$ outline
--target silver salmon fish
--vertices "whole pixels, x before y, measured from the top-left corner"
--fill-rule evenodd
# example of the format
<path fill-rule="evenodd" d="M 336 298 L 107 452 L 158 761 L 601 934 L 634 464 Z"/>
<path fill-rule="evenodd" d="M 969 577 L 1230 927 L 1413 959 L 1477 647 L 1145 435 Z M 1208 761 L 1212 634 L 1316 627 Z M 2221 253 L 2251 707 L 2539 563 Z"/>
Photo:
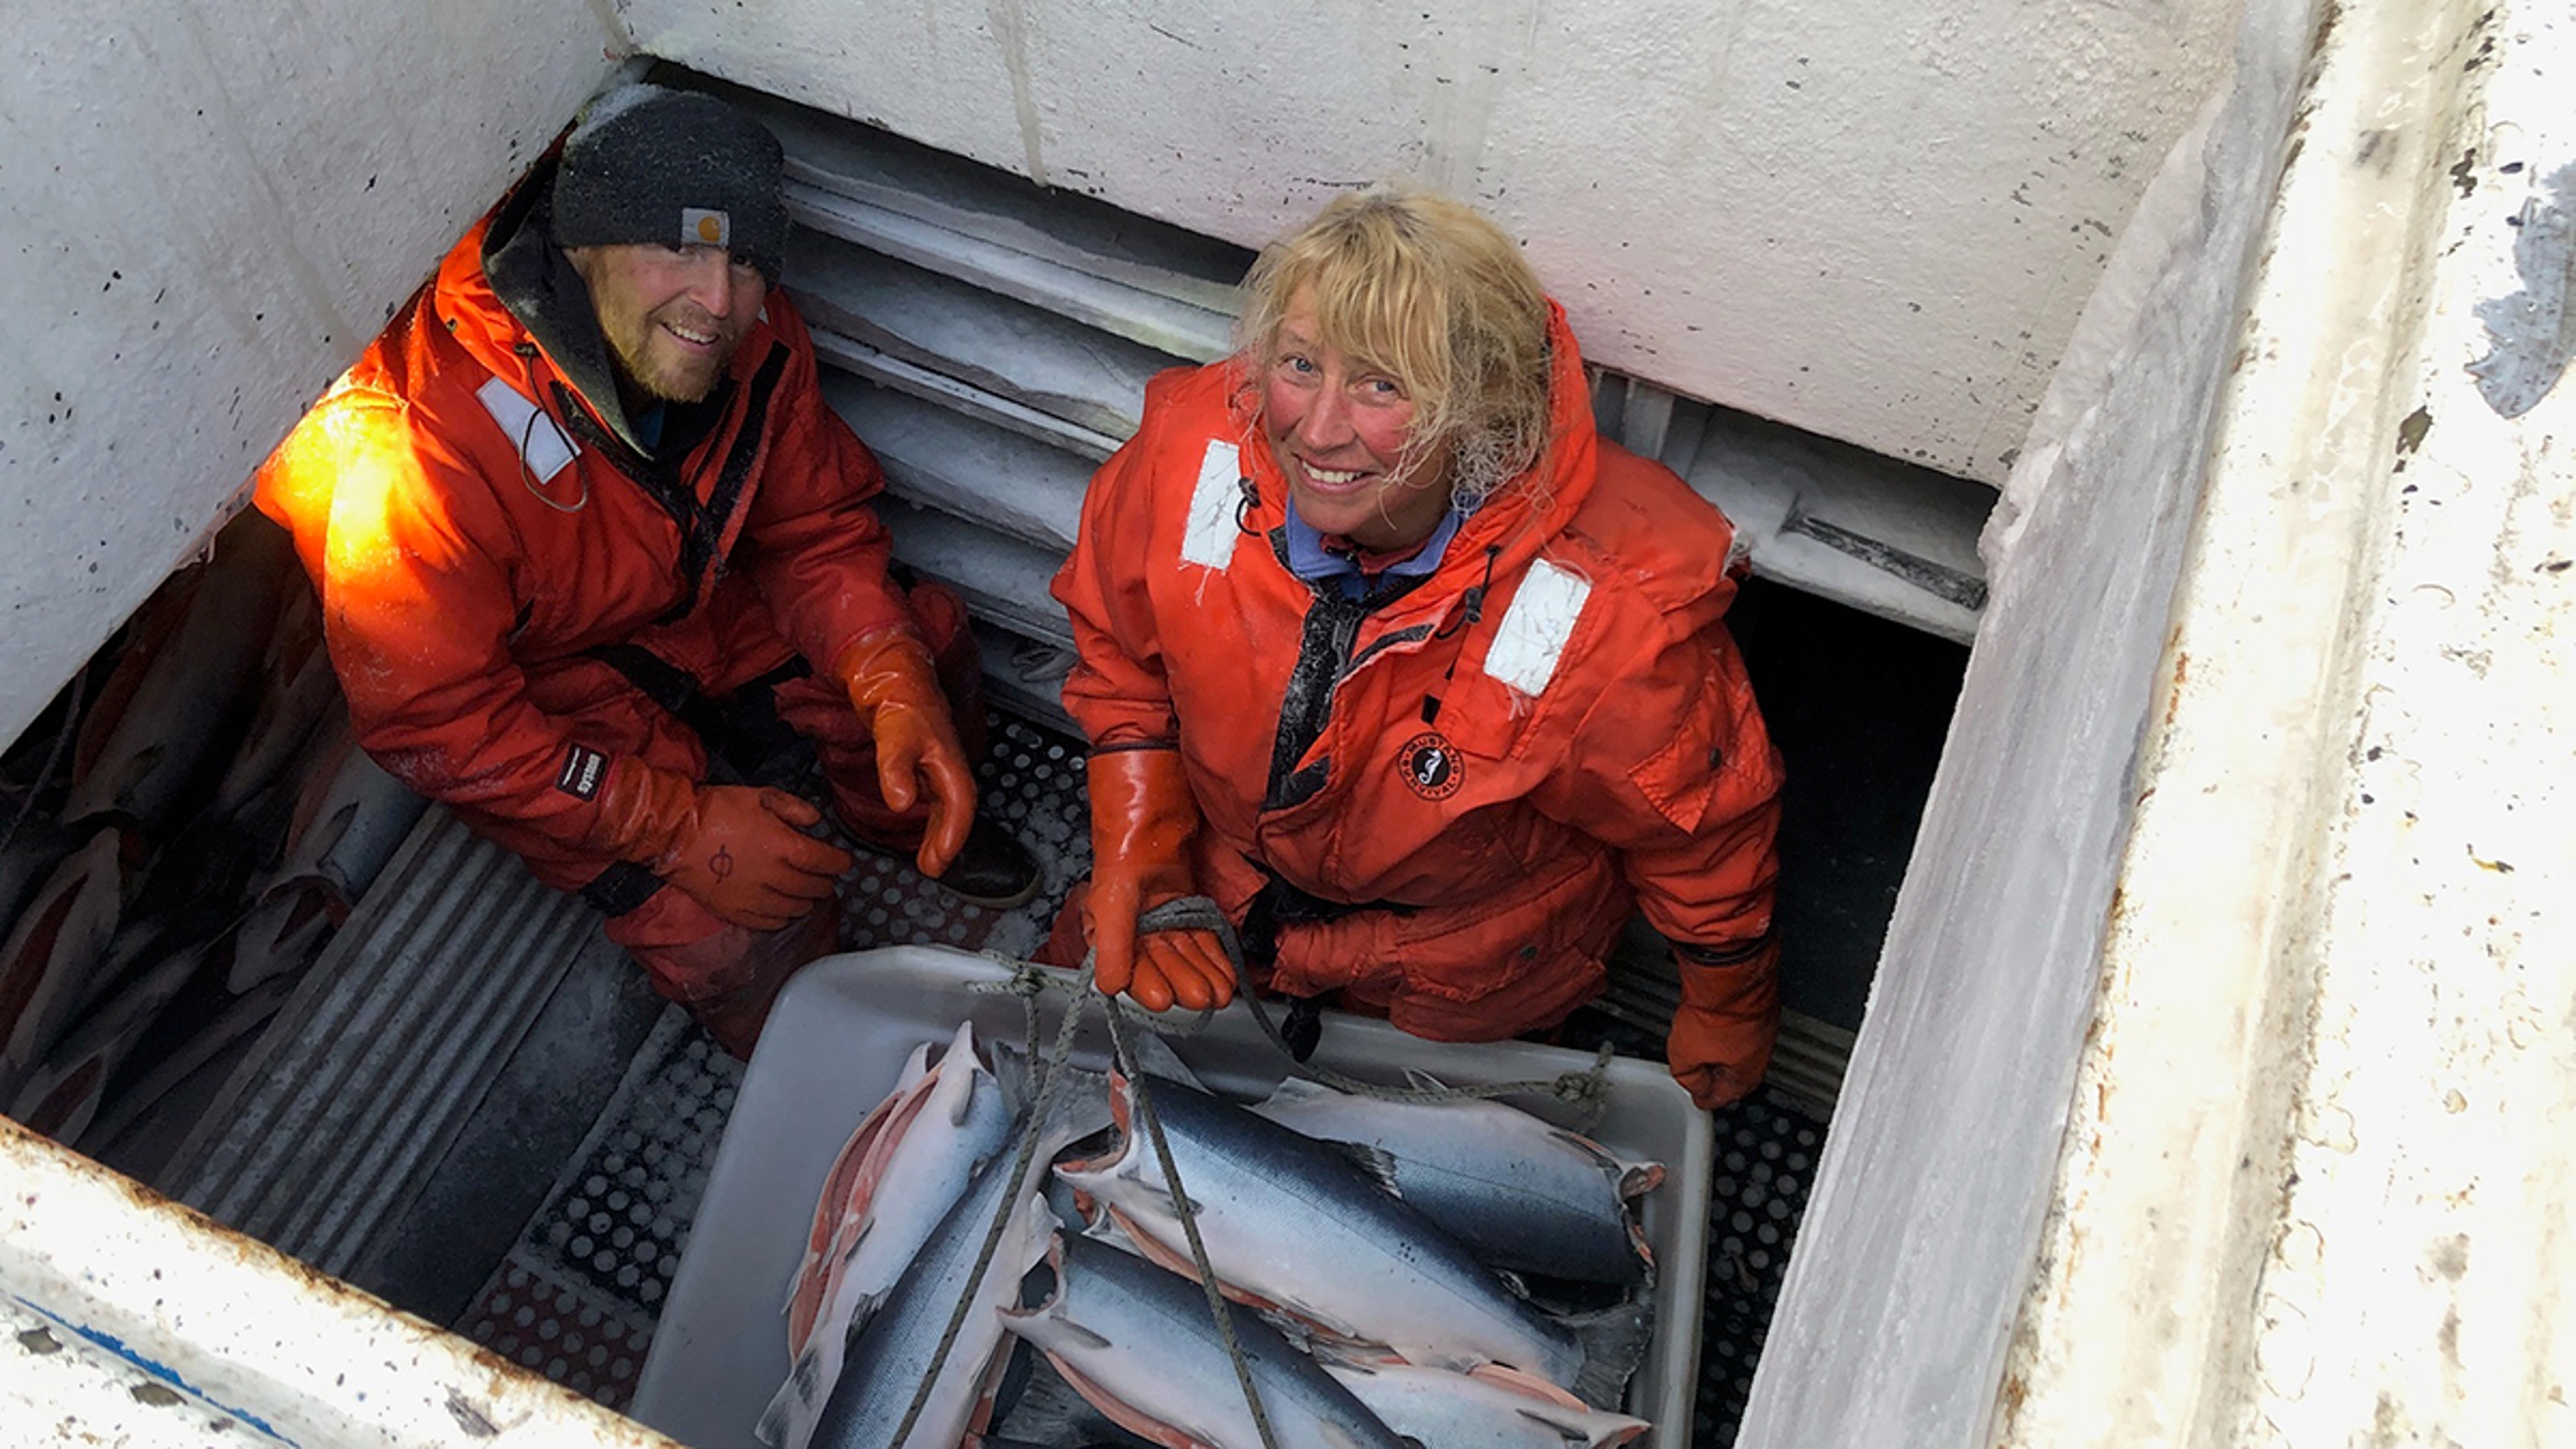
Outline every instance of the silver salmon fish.
<path fill-rule="evenodd" d="M 971 1026 L 963 1023 L 934 1066 L 926 1042 L 908 1060 L 895 1090 L 866 1117 L 836 1158 L 826 1180 L 788 1305 L 791 1370 L 755 1431 L 762 1441 L 782 1449 L 803 1449 L 843 1364 L 848 1334 L 866 1322 L 962 1195 L 979 1164 L 1005 1151 L 1012 1114 L 1002 1101 L 1001 1087 L 979 1058 Z"/>
<path fill-rule="evenodd" d="M 1394 1101 L 1352 1094 L 1291 1077 L 1251 1111 L 1311 1138 L 1354 1146 L 1385 1155 L 1377 1170 L 1404 1200 L 1448 1231 L 1488 1266 L 1557 1278 L 1633 1287 L 1651 1280 L 1652 1250 L 1626 1203 L 1661 1183 L 1661 1164 L 1626 1160 L 1593 1141 L 1503 1103 L 1482 1100 Z"/>
<path fill-rule="evenodd" d="M 1652 1428 L 1647 1420 L 1592 1409 L 1570 1396 L 1537 1382 L 1513 1382 L 1484 1370 L 1471 1374 L 1409 1365 L 1326 1363 L 1324 1369 L 1394 1432 L 1432 1449 L 1603 1449 L 1628 1443 Z"/>
<path fill-rule="evenodd" d="M 1421 1214 L 1364 1176 L 1347 1156 L 1246 1110 L 1176 1083 L 1155 1080 L 1149 1089 L 1190 1199 L 1215 1273 L 1238 1298 L 1283 1310 L 1334 1341 L 1384 1347 L 1408 1362 L 1466 1371 L 1491 1362 L 1532 1373 L 1595 1404 L 1614 1404 L 1644 1350 L 1650 1323 L 1648 1310 L 1629 1305 L 1577 1319 L 1557 1320 L 1537 1310 Z M 1105 1206 L 1130 1236 L 1165 1265 L 1187 1273 L 1186 1241 L 1155 1154 L 1134 1123 L 1133 1083 L 1119 1080 L 1111 1102 L 1126 1139 L 1113 1155 L 1057 1169 L 1079 1192 Z"/>
<path fill-rule="evenodd" d="M 1022 1276 L 1042 1259 L 1057 1224 L 1036 1188 L 1051 1159 L 1072 1142 L 1104 1126 L 1084 1093 L 1060 1091 L 1039 1126 L 1029 1126 L 1035 1102 L 1015 1112 L 1001 1148 L 979 1167 L 965 1192 L 925 1242 L 863 1327 L 854 1332 L 808 1444 L 820 1449 L 952 1449 L 990 1405 L 992 1369 L 1003 1335 L 997 1310 L 1017 1304 Z M 991 1220 L 1005 1202 L 1012 1204 L 1006 1229 L 989 1262 L 977 1266 Z M 971 1293 L 973 1301 L 956 1341 L 943 1358 L 939 1344 L 959 1301 Z M 909 1435 L 895 1437 L 920 1385 L 935 1375 L 930 1396 Z M 1035 1130 L 1037 1142 L 1026 1171 L 1014 1172 L 1021 1133 Z"/>
<path fill-rule="evenodd" d="M 1262 1442 L 1201 1285 L 1103 1244 L 1061 1233 L 1048 1257 L 1056 1276 L 1055 1291 L 1040 1308 L 1002 1314 L 1005 1329 L 1044 1351 L 1069 1384 L 1118 1425 L 1157 1444 L 1207 1446 L 1211 1449 L 1257 1449 Z M 1320 1366 L 1247 1309 L 1232 1314 L 1233 1332 L 1280 1449 L 1407 1449 L 1406 1443 Z"/>

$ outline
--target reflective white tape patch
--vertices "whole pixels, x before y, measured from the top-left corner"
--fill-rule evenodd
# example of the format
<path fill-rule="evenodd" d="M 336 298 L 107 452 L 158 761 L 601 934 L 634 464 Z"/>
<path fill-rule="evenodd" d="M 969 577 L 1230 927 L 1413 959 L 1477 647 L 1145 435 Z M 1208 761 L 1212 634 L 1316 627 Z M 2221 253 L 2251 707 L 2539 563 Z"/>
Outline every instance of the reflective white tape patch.
<path fill-rule="evenodd" d="M 1501 620 L 1484 664 L 1487 675 L 1526 695 L 1538 696 L 1549 682 L 1588 597 L 1591 584 L 1579 575 L 1541 559 L 1534 560 Z"/>
<path fill-rule="evenodd" d="M 497 376 L 487 380 L 477 391 L 477 397 L 515 445 L 536 482 L 548 482 L 578 455 L 579 446 L 558 428 L 552 419 Z"/>
<path fill-rule="evenodd" d="M 1227 568 L 1239 533 L 1235 519 L 1240 493 L 1239 451 L 1234 443 L 1211 439 L 1207 445 L 1190 502 L 1181 554 L 1185 562 L 1221 570 Z"/>

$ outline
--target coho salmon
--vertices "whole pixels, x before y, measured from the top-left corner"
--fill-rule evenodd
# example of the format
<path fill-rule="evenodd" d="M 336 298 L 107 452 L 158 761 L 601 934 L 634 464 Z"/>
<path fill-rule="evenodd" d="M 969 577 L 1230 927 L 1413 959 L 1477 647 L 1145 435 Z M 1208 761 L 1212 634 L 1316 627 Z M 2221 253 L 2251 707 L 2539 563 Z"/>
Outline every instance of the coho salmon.
<path fill-rule="evenodd" d="M 943 1218 L 864 1325 L 851 1334 L 840 1373 L 828 1392 L 809 1444 L 821 1449 L 953 1449 L 988 1404 L 992 1366 L 1003 1335 L 997 1309 L 1017 1305 L 1022 1277 L 1042 1259 L 1057 1225 L 1036 1188 L 1051 1159 L 1071 1143 L 1107 1125 L 1082 1093 L 1059 1091 L 1033 1128 L 1034 1101 L 1015 1111 L 1002 1148 L 981 1165 L 953 1209 Z M 1012 1204 L 1007 1226 L 990 1260 L 977 1268 L 990 1223 L 1004 1202 Z M 935 1374 L 931 1393 L 911 1432 L 898 1440 L 897 1431 L 921 1384 Z M 944 1358 L 939 1346 L 958 1301 L 972 1293 L 972 1303 L 956 1340 Z M 1021 1135 L 1034 1130 L 1037 1140 L 1026 1171 L 1015 1172 Z"/>
<path fill-rule="evenodd" d="M 861 1122 L 829 1172 L 790 1299 L 790 1349 L 795 1365 L 756 1429 L 761 1440 L 784 1449 L 803 1449 L 842 1365 L 849 1332 L 866 1322 L 964 1192 L 978 1166 L 1007 1149 L 1012 1114 L 1003 1102 L 1000 1085 L 979 1058 L 971 1024 L 962 1024 L 935 1065 L 928 1061 L 931 1044 L 925 1043 L 910 1056 L 894 1092 Z"/>
<path fill-rule="evenodd" d="M 1291 1077 L 1251 1111 L 1313 1139 L 1357 1146 L 1385 1156 L 1377 1171 L 1405 1201 L 1448 1231 L 1488 1266 L 1556 1278 L 1637 1287 L 1651 1280 L 1651 1248 L 1626 1203 L 1662 1182 L 1661 1164 L 1624 1160 L 1599 1144 L 1504 1103 L 1483 1100 L 1397 1101 L 1357 1095 Z"/>
<path fill-rule="evenodd" d="M 1422 1214 L 1365 1176 L 1348 1156 L 1232 1104 L 1174 1082 L 1156 1081 L 1149 1088 L 1217 1276 L 1238 1298 L 1283 1310 L 1333 1339 L 1356 1345 L 1382 1345 L 1408 1362 L 1467 1371 L 1492 1362 L 1532 1373 L 1597 1405 L 1614 1404 L 1644 1351 L 1651 1320 L 1647 1310 L 1631 1304 L 1576 1319 L 1556 1320 L 1533 1307 Z M 1112 1104 L 1126 1138 L 1114 1154 L 1057 1169 L 1079 1192 L 1101 1203 L 1158 1262 L 1188 1273 L 1186 1243 L 1168 1187 L 1134 1112 L 1134 1082 L 1118 1079 Z"/>
<path fill-rule="evenodd" d="M 1055 1291 L 1040 1308 L 1002 1313 L 1004 1328 L 1045 1352 L 1068 1383 L 1119 1426 L 1161 1445 L 1205 1445 L 1213 1449 L 1258 1449 L 1262 1442 L 1201 1285 L 1110 1247 L 1061 1233 L 1048 1255 L 1056 1277 Z M 1280 1449 L 1408 1449 L 1407 1444 L 1322 1367 L 1247 1309 L 1232 1314 L 1232 1330 Z"/>
<path fill-rule="evenodd" d="M 1653 1427 L 1647 1420 L 1591 1409 L 1575 1399 L 1534 1380 L 1515 1383 L 1486 1371 L 1470 1374 L 1402 1364 L 1365 1365 L 1327 1361 L 1325 1370 L 1393 1431 L 1432 1449 L 1605 1449 L 1628 1443 Z"/>

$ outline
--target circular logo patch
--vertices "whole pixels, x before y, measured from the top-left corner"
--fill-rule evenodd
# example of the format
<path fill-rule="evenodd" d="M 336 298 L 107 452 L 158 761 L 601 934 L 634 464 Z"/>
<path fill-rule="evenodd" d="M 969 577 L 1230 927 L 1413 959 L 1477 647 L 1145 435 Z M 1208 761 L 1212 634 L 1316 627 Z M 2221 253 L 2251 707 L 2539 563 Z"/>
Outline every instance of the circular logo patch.
<path fill-rule="evenodd" d="M 1464 766 L 1450 742 L 1437 732 L 1425 732 L 1408 741 L 1399 754 L 1398 767 L 1409 788 L 1424 799 L 1445 799 L 1457 791 L 1463 780 Z"/>

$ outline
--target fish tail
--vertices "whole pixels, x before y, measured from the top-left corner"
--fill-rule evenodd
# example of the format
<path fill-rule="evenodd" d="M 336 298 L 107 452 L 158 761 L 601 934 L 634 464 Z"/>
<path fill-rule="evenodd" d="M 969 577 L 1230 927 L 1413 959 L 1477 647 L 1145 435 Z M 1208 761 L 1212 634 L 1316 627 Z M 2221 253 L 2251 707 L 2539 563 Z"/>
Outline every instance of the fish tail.
<path fill-rule="evenodd" d="M 774 1449 L 801 1449 L 805 1435 L 796 1433 L 791 1422 L 800 1407 L 806 1410 L 804 1420 L 807 1425 L 812 1424 L 819 1369 L 817 1350 L 809 1347 L 798 1354 L 789 1375 L 764 1410 L 753 1431 L 755 1438 Z"/>
<path fill-rule="evenodd" d="M 1628 1380 L 1645 1357 L 1653 1327 L 1651 1306 L 1641 1303 L 1629 1303 L 1563 1320 L 1576 1334 L 1583 1356 L 1572 1387 L 1578 1397 L 1595 1408 L 1616 1411 L 1622 1402 Z"/>

